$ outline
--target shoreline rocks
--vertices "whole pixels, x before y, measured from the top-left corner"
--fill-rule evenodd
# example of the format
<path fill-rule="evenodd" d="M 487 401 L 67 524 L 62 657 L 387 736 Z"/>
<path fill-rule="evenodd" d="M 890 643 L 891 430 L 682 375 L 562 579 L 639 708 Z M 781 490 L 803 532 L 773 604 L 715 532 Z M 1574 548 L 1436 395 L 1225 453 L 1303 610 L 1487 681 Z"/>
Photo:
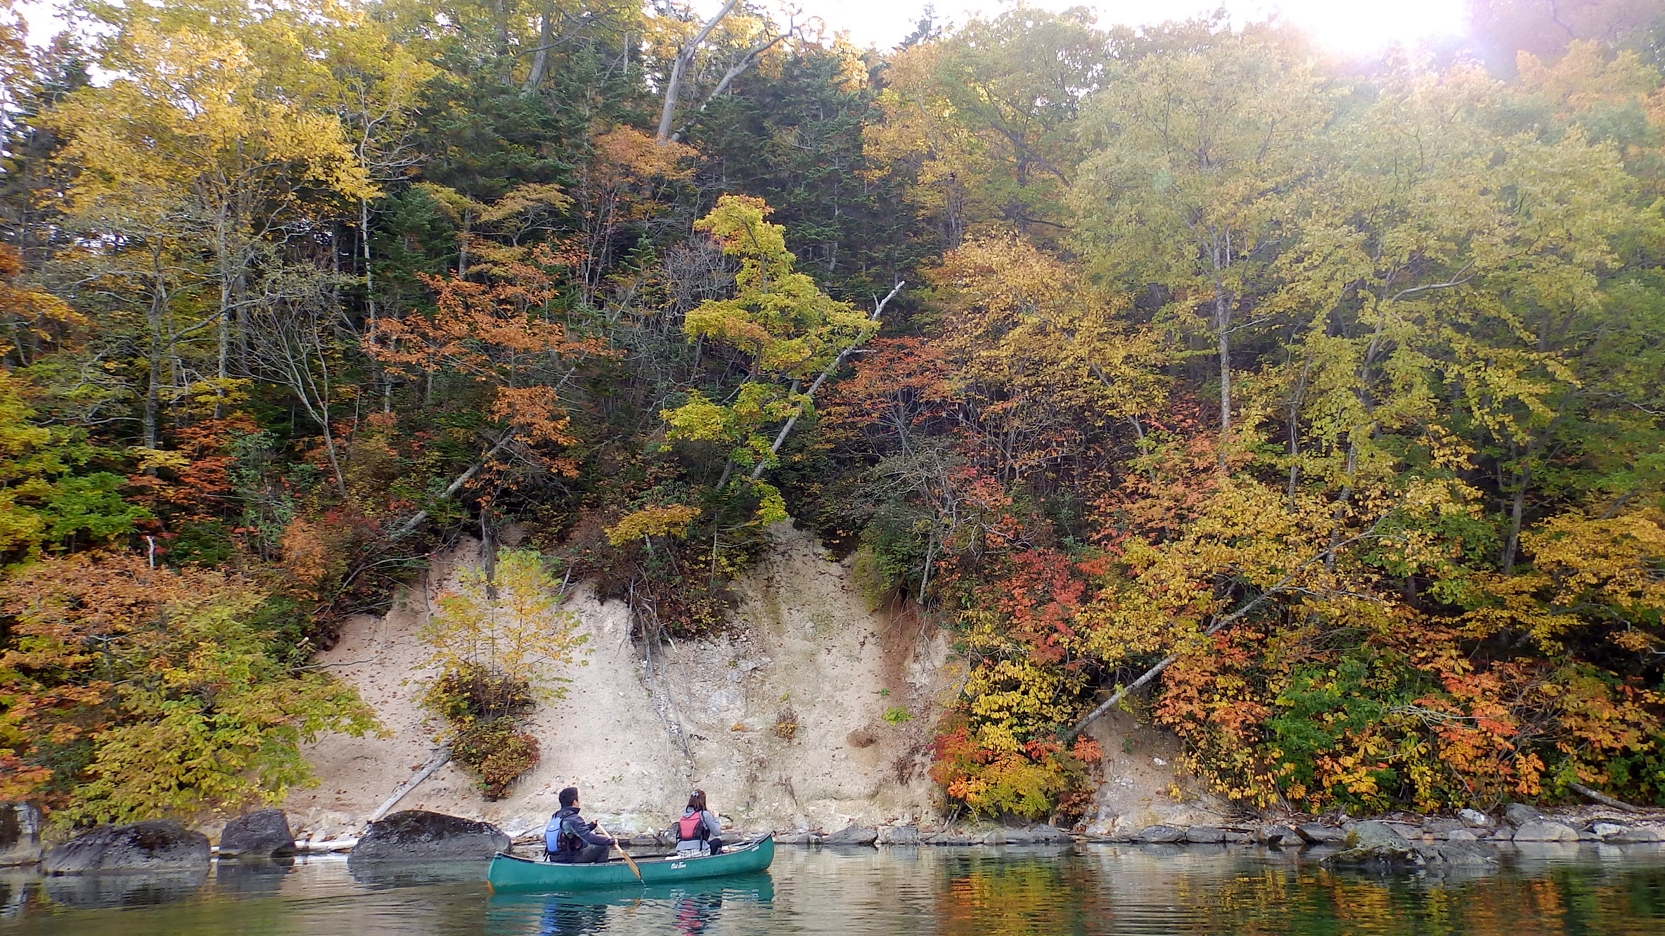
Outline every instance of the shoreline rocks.
<path fill-rule="evenodd" d="M 237 817 L 226 824 L 221 834 L 218 853 L 222 857 L 233 857 L 249 859 L 268 859 L 292 856 L 296 851 L 296 843 L 284 811 L 276 809 L 262 809 Z"/>
<path fill-rule="evenodd" d="M 431 862 L 485 860 L 510 847 L 510 837 L 495 826 L 488 823 L 422 810 L 409 810 L 394 813 L 372 824 L 349 853 L 349 861 L 408 861 Z"/>
<path fill-rule="evenodd" d="M 208 838 L 169 819 L 121 826 L 105 826 L 94 829 L 46 852 L 40 863 L 41 872 L 48 875 L 73 874 L 91 872 L 206 872 L 212 861 Z"/>
<path fill-rule="evenodd" d="M 835 831 L 801 827 L 776 833 L 776 844 L 862 848 L 937 846 L 1065 846 L 1078 843 L 1172 847 L 1254 845 L 1283 850 L 1307 850 L 1329 864 L 1379 870 L 1495 866 L 1499 856 L 1534 849 L 1575 849 L 1584 845 L 1639 846 L 1665 856 L 1665 809 L 1632 814 L 1591 807 L 1544 812 L 1518 804 L 1495 817 L 1469 808 L 1450 815 L 1415 816 L 1401 813 L 1372 819 L 1268 814 L 1228 817 L 1219 810 L 1199 811 L 1140 828 L 1114 816 L 1072 831 L 1046 824 L 1002 825 L 984 821 L 946 827 L 906 820 L 875 826 L 852 825 Z M 137 870 L 155 873 L 206 868 L 215 850 L 221 858 L 260 864 L 293 856 L 348 852 L 350 861 L 446 862 L 484 860 L 511 847 L 511 837 L 490 823 L 419 810 L 402 811 L 370 825 L 361 835 L 346 817 L 321 838 L 307 828 L 296 838 L 284 812 L 270 808 L 234 818 L 225 825 L 218 849 L 208 849 L 205 836 L 168 821 L 98 829 L 49 851 L 40 869 L 48 875 L 98 870 Z M 0 803 L 0 862 L 39 841 L 39 822 L 19 821 L 14 808 Z M 652 849 L 663 846 L 659 833 L 640 833 L 623 839 L 632 848 Z M 39 850 L 6 863 L 35 864 Z M 514 841 L 541 839 L 541 833 L 516 836 Z M 737 838 L 760 833 L 756 832 L 735 831 Z"/>

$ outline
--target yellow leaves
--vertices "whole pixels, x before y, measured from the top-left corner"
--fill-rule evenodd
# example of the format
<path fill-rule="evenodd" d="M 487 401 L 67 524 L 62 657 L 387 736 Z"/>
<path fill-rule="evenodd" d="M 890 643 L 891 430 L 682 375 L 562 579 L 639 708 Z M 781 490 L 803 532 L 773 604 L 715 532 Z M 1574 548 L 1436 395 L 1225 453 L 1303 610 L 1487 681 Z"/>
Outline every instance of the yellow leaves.
<path fill-rule="evenodd" d="M 807 275 L 794 271 L 794 258 L 785 246 L 783 227 L 765 221 L 770 209 L 760 198 L 724 194 L 709 214 L 695 223 L 697 229 L 713 234 L 725 254 L 740 260 L 736 294 L 732 299 L 707 301 L 687 314 L 684 329 L 691 338 L 705 337 L 718 340 L 755 359 L 757 376 L 812 379 L 844 349 L 860 343 L 876 331 L 876 324 L 848 304 L 831 300 Z"/>
<path fill-rule="evenodd" d="M 695 390 L 689 393 L 686 402 L 677 408 L 661 411 L 660 416 L 669 425 L 669 438 L 673 440 L 682 439 L 697 441 L 731 441 L 730 421 L 726 410 L 708 399 L 701 391 Z"/>
<path fill-rule="evenodd" d="M 766 276 L 789 272 L 794 259 L 785 246 L 784 227 L 770 223 L 765 220 L 772 210 L 763 199 L 745 195 L 722 195 L 710 213 L 695 222 L 695 229 L 712 234 L 726 255 L 742 260 L 741 286 L 768 289 Z"/>
<path fill-rule="evenodd" d="M 1665 609 L 1665 517 L 1652 507 L 1610 517 L 1591 518 L 1575 513 L 1558 515 L 1522 535 L 1522 546 L 1532 560 L 1532 567 L 1513 576 L 1487 575 L 1479 580 L 1493 602 L 1464 616 L 1472 631 L 1484 635 L 1507 629 L 1529 632 L 1541 648 L 1556 653 L 1568 637 L 1588 627 L 1610 628 L 1616 621 L 1621 624 L 1612 639 L 1631 650 L 1649 647 L 1662 639 L 1658 624 Z"/>
<path fill-rule="evenodd" d="M 572 200 L 559 185 L 547 183 L 524 183 L 513 188 L 480 213 L 480 220 L 486 223 L 566 211 L 572 204 Z"/>
<path fill-rule="evenodd" d="M 578 631 L 578 615 L 558 609 L 563 599 L 559 585 L 535 551 L 502 549 L 496 557 L 494 576 L 481 567 L 459 571 L 456 584 L 440 595 L 437 614 L 424 627 L 420 636 L 432 648 L 428 664 L 441 672 L 461 672 L 473 667 L 531 685 L 544 698 L 561 698 L 565 691 L 561 684 L 571 680 L 565 674 L 572 665 L 583 665 L 576 655 L 588 637 Z"/>
<path fill-rule="evenodd" d="M 759 496 L 759 504 L 754 522 L 758 526 L 767 526 L 789 520 L 789 514 L 782 493 L 773 485 L 761 480 L 750 481 Z"/>
<path fill-rule="evenodd" d="M 166 468 L 171 471 L 181 471 L 192 463 L 183 451 L 164 451 L 159 448 L 146 448 L 136 445 L 127 452 L 136 457 L 132 467 L 140 471 L 149 471 L 155 468 Z"/>
<path fill-rule="evenodd" d="M 650 506 L 631 512 L 605 531 L 608 542 L 614 546 L 620 546 L 632 541 L 656 536 L 685 537 L 691 524 L 700 514 L 699 508 L 686 505 L 671 504 Z"/>
<path fill-rule="evenodd" d="M 17 280 L 22 272 L 22 258 L 15 246 L 0 243 L 0 322 L 5 322 L 13 331 L 12 338 L 20 338 L 25 335 L 44 346 L 56 344 L 88 323 L 88 319 L 56 296 L 18 284 Z M 36 349 L 18 347 L 17 351 L 26 362 Z M 10 348 L 4 341 L 0 340 L 0 353 Z"/>
<path fill-rule="evenodd" d="M 652 180 L 682 181 L 692 177 L 694 170 L 689 163 L 696 153 L 693 148 L 676 142 L 657 142 L 651 135 L 631 127 L 621 125 L 598 135 L 593 142 L 597 157 L 595 170 L 604 173 L 617 173 L 619 183 L 627 179 L 639 184 Z"/>

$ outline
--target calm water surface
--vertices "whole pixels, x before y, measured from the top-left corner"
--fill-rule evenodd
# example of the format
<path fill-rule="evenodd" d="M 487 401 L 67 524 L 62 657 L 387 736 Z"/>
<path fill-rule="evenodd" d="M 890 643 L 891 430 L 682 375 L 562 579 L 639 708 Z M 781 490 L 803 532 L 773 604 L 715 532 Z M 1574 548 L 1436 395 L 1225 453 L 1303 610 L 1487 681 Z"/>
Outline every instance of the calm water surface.
<path fill-rule="evenodd" d="M 874 934 L 878 936 L 1001 936 L 1005 934 L 1298 934 L 1472 934 L 1484 936 L 1665 934 L 1665 851 L 1570 846 L 1512 855 L 1499 870 L 1458 875 L 1381 877 L 1326 871 L 1311 857 L 1235 847 L 1086 846 L 1073 849 L 781 849 L 768 873 L 684 888 L 574 895 L 491 895 L 475 869 L 417 869 L 355 877 L 342 859 L 316 859 L 285 868 L 218 867 L 205 879 L 0 877 L 0 933 L 105 936 L 287 934 L 435 934 Z"/>

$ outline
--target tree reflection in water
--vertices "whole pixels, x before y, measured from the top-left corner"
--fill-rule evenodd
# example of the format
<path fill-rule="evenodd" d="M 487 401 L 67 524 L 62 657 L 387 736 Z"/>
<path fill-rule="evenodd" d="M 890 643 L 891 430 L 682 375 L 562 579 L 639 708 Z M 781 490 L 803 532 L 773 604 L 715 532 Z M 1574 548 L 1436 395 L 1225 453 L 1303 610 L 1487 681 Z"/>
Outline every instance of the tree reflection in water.
<path fill-rule="evenodd" d="M 1665 867 L 1635 868 L 1610 874 L 1592 873 L 1590 867 L 1499 869 L 1442 876 L 1434 874 L 1381 877 L 1335 871 L 1310 862 L 1244 862 L 1227 873 L 1202 873 L 1175 848 L 1160 855 L 1122 853 L 1109 860 L 1080 856 L 1058 861 L 1016 861 L 974 857 L 948 863 L 935 900 L 939 936 L 1013 936 L 1038 933 L 1092 936 L 1140 932 L 1250 936 L 1315 936 L 1339 933 L 1365 933 L 1392 936 L 1554 936 L 1665 931 Z"/>

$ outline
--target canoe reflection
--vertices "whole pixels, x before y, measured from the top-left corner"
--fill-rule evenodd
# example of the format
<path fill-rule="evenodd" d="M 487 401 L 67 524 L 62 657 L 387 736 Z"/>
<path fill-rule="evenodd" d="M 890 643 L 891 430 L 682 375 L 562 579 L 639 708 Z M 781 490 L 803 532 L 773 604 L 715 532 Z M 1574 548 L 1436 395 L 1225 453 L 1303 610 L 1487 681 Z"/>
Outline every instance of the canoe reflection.
<path fill-rule="evenodd" d="M 634 919 L 633 930 L 643 927 L 688 936 L 711 932 L 727 907 L 768 903 L 774 899 L 774 887 L 768 871 L 734 877 L 692 881 L 682 884 L 535 895 L 515 894 L 491 896 L 489 916 L 500 919 L 526 918 L 536 906 L 539 936 L 585 936 L 617 929 L 621 919 Z M 658 920 L 669 924 L 661 929 Z"/>

